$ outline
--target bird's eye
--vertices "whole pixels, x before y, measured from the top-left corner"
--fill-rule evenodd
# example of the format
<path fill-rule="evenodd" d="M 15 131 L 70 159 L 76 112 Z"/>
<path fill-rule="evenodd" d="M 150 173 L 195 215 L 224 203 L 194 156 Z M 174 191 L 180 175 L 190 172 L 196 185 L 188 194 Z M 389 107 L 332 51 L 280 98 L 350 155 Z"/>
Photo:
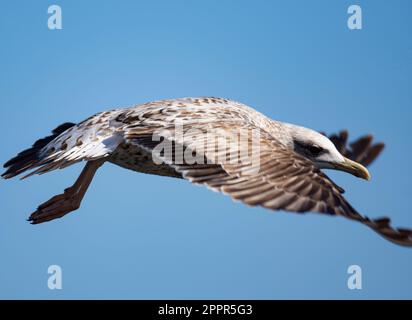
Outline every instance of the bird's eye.
<path fill-rule="evenodd" d="M 307 148 L 312 155 L 317 156 L 322 153 L 324 149 L 321 147 L 317 145 L 309 145 Z"/>

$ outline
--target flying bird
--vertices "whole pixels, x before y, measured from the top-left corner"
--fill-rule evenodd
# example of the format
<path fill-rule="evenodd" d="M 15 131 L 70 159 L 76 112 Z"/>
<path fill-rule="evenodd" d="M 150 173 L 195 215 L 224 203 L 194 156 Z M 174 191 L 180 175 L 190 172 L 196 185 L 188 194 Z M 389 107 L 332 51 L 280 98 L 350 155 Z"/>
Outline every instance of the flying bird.
<path fill-rule="evenodd" d="M 372 136 L 367 135 L 348 145 L 348 133 L 343 131 L 328 138 L 325 134 L 303 127 L 270 119 L 252 108 L 229 99 L 210 97 L 201 97 L 155 101 L 127 108 L 121 108 L 96 114 L 79 123 L 65 123 L 54 129 L 51 135 L 35 142 L 31 148 L 23 151 L 3 165 L 7 169 L 1 176 L 8 179 L 30 170 L 23 178 L 64 168 L 81 161 L 87 162 L 80 175 L 73 185 L 39 206 L 28 219 L 33 225 L 59 218 L 79 208 L 82 200 L 96 172 L 106 161 L 130 170 L 145 173 L 186 179 L 195 184 L 203 185 L 249 205 L 294 212 L 315 212 L 335 216 L 340 216 L 357 221 L 369 227 L 385 238 L 399 245 L 412 246 L 412 230 L 391 227 L 389 218 L 371 219 L 355 210 L 343 196 L 344 190 L 332 181 L 321 169 L 333 169 L 343 171 L 369 181 L 370 175 L 366 167 L 376 159 L 384 147 L 382 143 L 374 144 Z M 242 130 L 247 132 L 246 138 L 238 138 L 246 143 L 227 143 L 216 149 L 216 139 Z M 192 160 L 180 160 L 176 150 L 180 150 Z M 171 147 L 159 151 L 159 145 L 170 142 Z M 198 152 L 200 161 L 192 161 L 193 152 Z M 238 161 L 228 161 L 228 156 L 238 155 Z M 250 149 L 245 153 L 242 148 Z"/>

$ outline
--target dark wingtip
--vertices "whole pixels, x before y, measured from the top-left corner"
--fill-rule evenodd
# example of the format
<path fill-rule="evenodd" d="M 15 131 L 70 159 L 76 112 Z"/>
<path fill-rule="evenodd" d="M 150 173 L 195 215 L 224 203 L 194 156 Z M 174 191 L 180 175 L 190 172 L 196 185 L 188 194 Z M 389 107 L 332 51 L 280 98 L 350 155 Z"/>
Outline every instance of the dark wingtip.
<path fill-rule="evenodd" d="M 6 172 L 2 174 L 1 175 L 2 180 L 3 179 L 8 179 L 12 177 L 9 177 L 9 176 L 7 172 Z"/>
<path fill-rule="evenodd" d="M 349 135 L 349 133 L 347 129 L 344 129 L 340 131 L 339 134 L 343 139 L 347 140 L 347 139 Z"/>
<path fill-rule="evenodd" d="M 348 139 L 349 135 L 348 130 L 344 129 L 337 134 L 333 134 L 329 136 L 329 138 L 339 152 L 344 156 L 352 160 L 360 163 L 365 166 L 372 164 L 380 154 L 385 147 L 385 144 L 382 142 L 377 143 L 373 143 L 374 137 L 373 135 L 369 134 L 362 136 L 358 139 L 348 144 Z"/>
<path fill-rule="evenodd" d="M 363 159 L 362 163 L 364 166 L 368 166 L 372 164 L 380 154 L 381 154 L 385 147 L 385 145 L 382 141 L 381 143 L 377 143 L 370 147 L 369 151 L 365 158 Z"/>
<path fill-rule="evenodd" d="M 371 220 L 372 223 L 370 225 L 371 228 L 383 237 L 391 242 L 404 247 L 412 247 L 412 230 L 404 228 L 395 228 L 391 226 L 391 219 L 387 217 L 380 218 Z"/>
<path fill-rule="evenodd" d="M 70 128 L 76 125 L 75 123 L 67 122 L 60 125 L 53 130 L 52 131 L 52 135 L 46 137 L 38 140 L 32 145 L 32 147 L 21 152 L 3 164 L 3 168 L 8 169 L 1 176 L 2 178 L 7 179 L 11 178 L 18 175 L 23 172 L 33 167 L 39 160 L 39 153 L 41 149 L 58 136 Z"/>
<path fill-rule="evenodd" d="M 52 131 L 53 135 L 59 135 L 65 131 L 76 125 L 75 123 L 67 122 L 66 122 L 53 129 Z"/>
<path fill-rule="evenodd" d="M 380 152 L 384 150 L 386 146 L 385 143 L 381 142 L 379 143 L 377 143 L 373 146 L 376 148 L 380 150 Z"/>

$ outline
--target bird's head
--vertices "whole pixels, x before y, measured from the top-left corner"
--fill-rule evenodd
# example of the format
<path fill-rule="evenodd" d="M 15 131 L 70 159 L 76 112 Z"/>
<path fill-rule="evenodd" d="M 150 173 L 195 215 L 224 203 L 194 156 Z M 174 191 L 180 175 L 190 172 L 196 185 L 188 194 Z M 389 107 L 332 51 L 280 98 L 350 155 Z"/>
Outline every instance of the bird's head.
<path fill-rule="evenodd" d="M 310 129 L 294 125 L 286 124 L 286 128 L 292 140 L 291 146 L 295 152 L 310 160 L 320 169 L 333 169 L 347 172 L 357 177 L 370 180 L 370 175 L 368 171 L 364 166 L 341 155 L 332 142 L 325 136 L 320 133 Z"/>

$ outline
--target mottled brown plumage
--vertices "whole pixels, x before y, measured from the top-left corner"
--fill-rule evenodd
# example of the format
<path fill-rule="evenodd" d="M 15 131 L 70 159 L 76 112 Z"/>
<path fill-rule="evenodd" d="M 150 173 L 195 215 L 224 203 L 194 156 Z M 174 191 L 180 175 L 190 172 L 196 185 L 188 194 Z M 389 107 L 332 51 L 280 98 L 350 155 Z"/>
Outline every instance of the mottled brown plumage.
<path fill-rule="evenodd" d="M 66 124 L 56 129 L 51 136 L 36 142 L 32 148 L 24 151 L 4 165 L 8 169 L 2 176 L 8 179 L 28 170 L 32 170 L 27 176 L 44 173 L 69 166 L 80 161 L 87 161 L 87 165 L 76 183 L 62 194 L 54 197 L 39 207 L 29 218 L 32 223 L 37 224 L 60 217 L 78 208 L 96 170 L 107 161 L 128 169 L 145 173 L 181 178 L 226 194 L 248 205 L 259 206 L 271 209 L 298 212 L 316 212 L 344 217 L 361 222 L 391 241 L 401 245 L 412 246 L 412 234 L 410 230 L 392 228 L 387 218 L 373 220 L 359 214 L 343 197 L 343 190 L 324 174 L 320 169 L 329 168 L 343 170 L 365 178 L 370 177 L 365 168 L 353 161 L 369 166 L 383 150 L 383 143 L 372 144 L 372 136 L 365 136 L 348 145 L 348 133 L 344 130 L 328 139 L 312 130 L 272 120 L 253 109 L 237 102 L 221 98 L 207 97 L 156 101 L 129 108 L 112 110 L 97 114 L 78 124 Z M 245 144 L 248 150 L 245 154 L 234 144 L 229 144 L 217 150 L 213 140 L 239 131 L 246 132 Z M 195 153 L 202 161 L 192 163 L 186 158 L 179 162 L 177 148 L 181 148 L 185 155 Z M 154 153 L 161 141 L 172 142 L 172 152 Z M 235 154 L 238 161 L 229 161 Z M 179 129 L 184 137 L 176 135 Z M 165 131 L 172 134 L 163 135 Z"/>

